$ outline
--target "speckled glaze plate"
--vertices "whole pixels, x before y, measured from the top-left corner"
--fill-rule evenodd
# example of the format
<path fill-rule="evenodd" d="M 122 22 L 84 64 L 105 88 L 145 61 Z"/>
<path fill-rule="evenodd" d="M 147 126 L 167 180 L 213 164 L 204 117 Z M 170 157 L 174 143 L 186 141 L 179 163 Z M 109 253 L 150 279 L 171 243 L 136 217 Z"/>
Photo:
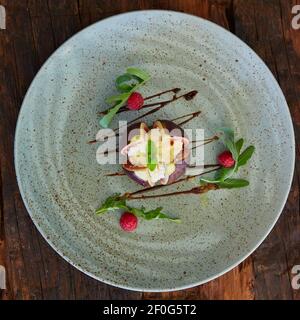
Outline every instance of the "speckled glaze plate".
<path fill-rule="evenodd" d="M 23 102 L 17 126 L 15 144 L 15 165 L 20 189 L 29 214 L 39 230 L 53 248 L 70 263 L 87 274 L 106 283 L 133 290 L 158 291 L 182 289 L 206 282 L 226 272 L 241 262 L 262 242 L 276 222 L 286 201 L 293 173 L 294 161 L 294 138 L 292 124 L 285 98 L 271 73 L 254 52 L 235 36 L 214 24 L 194 16 L 168 11 L 138 11 L 112 17 L 101 21 L 80 32 L 64 44 L 49 58 L 34 80 Z M 202 110 L 202 115 L 189 124 L 189 128 L 205 128 L 207 137 L 213 133 L 215 128 L 226 126 L 234 128 L 238 137 L 243 137 L 257 149 L 248 166 L 239 175 L 250 180 L 250 186 L 242 189 L 215 191 L 202 196 L 186 196 L 143 201 L 131 205 L 153 208 L 160 204 L 168 213 L 182 218 L 182 224 L 177 224 L 163 220 L 141 221 L 135 233 L 124 233 L 119 226 L 119 213 L 113 213 L 97 216 L 94 209 L 107 197 L 117 192 L 134 191 L 140 187 L 126 177 L 107 178 L 104 174 L 118 170 L 118 165 L 100 166 L 96 161 L 96 145 L 88 145 L 87 141 L 93 139 L 99 128 L 97 112 L 106 108 L 105 98 L 115 93 L 114 78 L 123 73 L 128 66 L 136 66 L 148 71 L 153 78 L 141 91 L 147 95 L 178 86 L 185 90 L 198 89 L 197 97 L 189 102 L 181 100 L 147 118 L 147 122 L 160 118 L 172 119 L 190 111 Z M 214 162 L 216 155 L 223 147 L 219 142 L 206 146 L 205 163 Z M 132 113 L 126 113 L 123 119 L 132 119 Z M 197 185 L 195 180 L 190 186 Z"/>

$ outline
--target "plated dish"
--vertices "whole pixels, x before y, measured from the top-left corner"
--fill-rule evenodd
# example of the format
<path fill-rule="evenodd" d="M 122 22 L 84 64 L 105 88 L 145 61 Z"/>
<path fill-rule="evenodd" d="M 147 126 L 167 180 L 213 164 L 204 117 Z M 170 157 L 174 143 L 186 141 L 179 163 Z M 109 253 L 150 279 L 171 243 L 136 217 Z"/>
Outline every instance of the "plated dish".
<path fill-rule="evenodd" d="M 90 141 L 89 144 L 105 141 L 107 149 L 103 150 L 103 143 L 97 152 L 100 164 L 104 165 L 113 152 L 113 163 L 117 163 L 116 153 L 125 156 L 125 160 L 122 165 L 124 174 L 118 172 L 106 175 L 111 177 L 127 176 L 145 188 L 132 192 L 128 191 L 122 194 L 116 194 L 108 197 L 101 207 L 96 210 L 97 214 L 118 210 L 125 210 L 120 218 L 120 226 L 124 231 L 131 232 L 137 228 L 139 217 L 147 220 L 164 219 L 180 223 L 180 219 L 171 217 L 167 214 L 162 212 L 162 206 L 146 212 L 145 208 L 133 208 L 125 203 L 131 200 L 158 199 L 164 197 L 170 197 L 186 195 L 200 195 L 213 190 L 240 188 L 247 187 L 250 183 L 244 179 L 232 178 L 244 164 L 245 166 L 254 153 L 255 147 L 251 145 L 243 150 L 244 139 L 235 140 L 234 130 L 227 128 L 221 128 L 217 130 L 222 134 L 200 140 L 191 140 L 181 125 L 185 125 L 201 114 L 201 110 L 183 115 L 171 120 L 157 120 L 149 127 L 146 122 L 140 121 L 141 117 L 144 121 L 149 114 L 153 114 L 174 102 L 182 98 L 189 102 L 198 94 L 196 89 L 180 95 L 181 88 L 176 88 L 162 91 L 144 98 L 137 90 L 151 78 L 149 74 L 141 69 L 130 67 L 125 73 L 117 77 L 115 84 L 116 88 L 120 93 L 106 99 L 106 102 L 112 104 L 111 108 L 101 112 L 100 126 L 107 128 L 114 117 L 119 114 L 130 111 L 150 111 L 140 114 L 128 123 L 124 122 L 121 126 L 110 131 L 105 129 L 98 132 L 95 140 Z M 191 163 L 191 152 L 219 139 L 221 139 L 227 149 L 218 155 L 216 164 L 204 164 L 197 158 Z M 188 183 L 193 179 L 201 177 L 198 186 L 185 190 L 146 195 L 145 194 L 167 186 L 182 183 Z M 158 97 L 164 96 L 169 93 L 173 94 L 169 99 L 165 99 L 154 102 L 152 100 Z M 215 177 L 207 178 L 204 174 L 216 171 Z M 198 169 L 199 173 L 191 175 L 188 169 Z M 202 147 L 200 156 L 204 156 L 204 151 Z M 208 171 L 203 170 L 207 168 L 215 168 Z M 119 138 L 118 147 L 115 137 Z M 145 104 L 146 99 L 151 101 Z M 124 136 L 124 127 L 126 127 Z"/>
<path fill-rule="evenodd" d="M 94 278 L 119 287 L 144 291 L 162 291 L 183 289 L 209 281 L 234 267 L 254 251 L 271 230 L 280 215 L 289 191 L 294 168 L 294 136 L 289 112 L 283 94 L 269 70 L 253 51 L 229 32 L 203 19 L 180 13 L 165 11 L 139 11 L 108 18 L 82 31 L 63 44 L 48 60 L 36 76 L 23 102 L 16 130 L 15 145 L 15 167 L 20 190 L 30 216 L 41 233 L 58 253 L 73 265 Z M 99 165 L 99 146 L 106 142 L 86 143 L 101 138 L 96 134 L 100 128 L 108 130 L 119 128 L 118 120 L 140 124 L 138 129 L 159 129 L 159 136 L 166 138 L 167 146 L 176 141 L 176 151 L 169 161 L 152 161 L 151 152 L 162 147 L 158 144 L 153 147 L 146 134 L 135 149 L 131 137 L 120 149 L 125 157 L 129 155 L 130 163 Z M 218 167 L 205 167 L 204 171 L 217 170 L 183 182 L 170 183 L 187 178 L 186 172 L 192 152 L 188 156 L 183 153 L 185 146 L 197 146 L 204 143 L 210 139 L 204 146 L 203 166 L 226 164 L 232 170 L 239 161 L 238 157 L 248 148 L 256 147 L 250 160 L 221 182 L 215 172 L 226 171 Z M 127 72 L 130 66 L 146 72 L 151 78 L 131 92 L 120 92 L 114 85 L 117 77 Z M 227 178 L 247 180 L 245 188 L 224 188 L 200 194 L 180 193 L 186 190 L 205 188 L 208 184 L 218 188 Z M 163 131 L 175 124 L 181 129 L 205 129 L 202 138 L 170 135 Z M 150 192 L 134 194 L 121 201 L 122 209 L 106 212 L 109 197 L 132 193 L 146 188 L 156 188 Z M 135 211 L 135 216 L 125 217 L 123 222 L 132 232 L 125 232 L 119 224 L 122 213 Z M 161 105 L 144 108 L 147 104 L 161 102 L 165 99 L 172 101 L 155 112 L 145 115 Z M 151 171 L 138 172 L 128 165 L 138 163 Z M 127 93 L 117 108 L 113 96 Z M 178 192 L 181 194 L 151 198 L 144 198 L 152 195 Z M 144 163 L 135 159 L 143 148 Z M 185 171 L 177 168 L 178 154 Z M 169 90 L 174 90 L 148 100 L 146 98 Z M 133 110 L 117 113 L 129 104 Z M 241 144 L 240 139 L 245 141 L 238 155 L 234 154 Z M 157 219 L 162 212 L 170 219 Z M 142 95 L 134 98 L 128 99 L 134 92 Z M 97 209 L 104 212 L 100 215 L 95 213 Z M 144 219 L 147 215 L 156 219 Z"/>

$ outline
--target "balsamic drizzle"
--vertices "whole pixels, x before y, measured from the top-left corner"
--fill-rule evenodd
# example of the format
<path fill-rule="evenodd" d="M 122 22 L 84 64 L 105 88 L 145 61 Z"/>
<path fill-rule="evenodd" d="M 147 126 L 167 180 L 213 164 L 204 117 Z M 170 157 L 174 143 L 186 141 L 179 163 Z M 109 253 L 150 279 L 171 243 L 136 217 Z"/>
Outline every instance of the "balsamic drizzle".
<path fill-rule="evenodd" d="M 178 88 L 172 88 L 174 89 L 170 89 L 144 98 L 144 101 L 152 99 L 156 97 L 160 97 L 160 96 L 170 92 L 173 92 L 174 94 L 173 99 L 176 95 L 176 93 L 177 93 L 182 89 Z M 172 102 L 173 100 L 172 99 L 161 102 L 159 102 L 143 105 L 143 107 L 141 108 L 150 107 L 163 103 Z M 122 106 L 117 113 L 125 112 L 130 111 L 126 106 Z M 98 113 L 100 115 L 104 115 L 111 109 L 107 109 Z"/>
<path fill-rule="evenodd" d="M 216 184 L 211 183 L 205 185 L 186 190 L 160 194 L 154 195 L 148 195 L 132 196 L 129 194 L 125 194 L 122 197 L 126 198 L 128 200 L 140 200 L 153 198 L 157 198 L 173 196 L 181 195 L 186 194 L 202 194 L 207 192 L 211 190 L 216 190 L 220 187 Z"/>
<path fill-rule="evenodd" d="M 208 173 L 213 172 L 219 169 L 221 165 L 215 164 L 208 164 L 203 166 L 205 168 L 213 168 L 213 169 L 191 176 L 187 176 L 166 185 L 157 185 L 139 190 L 131 193 L 126 193 L 120 198 L 125 198 L 128 200 L 155 198 L 179 195 L 188 194 L 201 194 L 211 190 L 215 190 L 219 188 L 217 184 L 205 184 L 207 185 L 192 188 L 192 189 L 161 194 L 153 195 L 144 195 L 144 193 L 148 192 L 179 183 L 189 181 L 195 178 Z M 178 88 L 173 88 L 144 98 L 144 101 L 149 100 L 167 93 L 173 92 L 174 94 L 172 98 L 167 100 L 146 104 L 141 108 L 147 108 L 156 107 L 142 115 L 139 116 L 127 123 L 128 126 L 143 118 L 160 110 L 169 104 L 183 97 L 187 101 L 192 100 L 197 95 L 198 91 L 193 90 L 181 95 L 177 96 L 177 93 L 182 89 Z M 173 122 L 177 120 L 185 119 L 178 123 L 178 125 L 184 125 L 201 114 L 201 111 L 197 111 L 172 119 Z M 202 144 L 192 147 L 191 150 L 203 145 L 205 145 L 219 139 L 218 135 L 202 140 L 194 140 L 192 143 L 202 142 Z M 123 172 L 116 172 L 105 175 L 109 177 L 127 175 Z M 120 113 L 130 111 L 124 106 L 117 112 Z M 107 151 L 103 154 L 107 154 L 111 152 L 119 152 L 119 148 Z M 99 113 L 101 115 L 107 114 L 108 109 Z M 89 144 L 96 143 L 98 140 L 88 141 Z M 112 130 L 116 132 L 121 128 L 116 128 Z M 196 168 L 196 166 L 188 166 L 191 168 Z M 118 132 L 115 136 L 119 136 Z"/>
<path fill-rule="evenodd" d="M 201 146 L 206 145 L 214 141 L 219 139 L 220 138 L 216 135 L 211 138 L 206 139 L 202 140 L 203 142 L 204 143 L 195 146 L 190 149 L 193 150 Z M 196 142 L 201 142 L 199 141 L 193 141 Z"/>
<path fill-rule="evenodd" d="M 208 165 L 210 166 L 214 166 L 215 168 L 211 170 L 206 171 L 196 175 L 190 176 L 188 176 L 184 178 L 182 178 L 171 183 L 166 185 L 155 185 L 155 186 L 142 189 L 136 191 L 131 193 L 126 193 L 124 194 L 130 197 L 134 195 L 141 194 L 155 190 L 172 185 L 183 182 L 192 180 L 195 178 L 218 170 L 221 167 L 217 164 L 215 165 Z M 204 167 L 206 167 L 205 165 Z"/>
<path fill-rule="evenodd" d="M 128 125 L 129 125 L 143 118 L 160 110 L 169 104 L 181 98 L 183 98 L 188 101 L 194 98 L 198 92 L 195 90 L 188 92 L 179 96 L 174 95 L 172 99 L 154 103 L 150 105 L 148 105 L 148 107 L 151 106 L 151 107 L 156 106 L 158 106 L 157 107 L 134 119 L 129 122 Z M 118 130 L 118 128 L 117 128 L 113 131 Z M 145 107 L 144 105 L 143 108 Z"/>
<path fill-rule="evenodd" d="M 201 113 L 201 111 L 198 111 L 194 112 L 175 118 L 169 121 L 175 122 L 174 121 L 188 117 L 188 119 L 184 120 L 183 121 L 178 123 L 178 125 L 183 125 L 194 119 L 196 117 L 200 115 Z M 93 144 L 99 142 L 96 140 L 92 140 L 87 142 L 89 144 Z M 116 128 L 112 130 L 116 132 L 119 129 L 120 128 Z M 138 119 L 134 119 L 134 120 L 128 123 L 129 124 L 133 124 L 131 123 L 135 121 Z M 120 134 L 116 134 L 117 137 Z"/>
<path fill-rule="evenodd" d="M 127 175 L 123 172 L 118 172 L 114 173 L 106 174 L 105 176 L 109 177 L 118 176 L 123 176 Z"/>

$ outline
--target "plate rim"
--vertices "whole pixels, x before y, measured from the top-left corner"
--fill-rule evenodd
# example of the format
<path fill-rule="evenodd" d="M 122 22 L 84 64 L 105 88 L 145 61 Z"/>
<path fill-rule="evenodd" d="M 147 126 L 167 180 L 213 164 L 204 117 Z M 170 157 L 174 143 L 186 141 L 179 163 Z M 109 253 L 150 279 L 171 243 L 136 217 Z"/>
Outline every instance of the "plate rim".
<path fill-rule="evenodd" d="M 19 112 L 16 124 L 14 139 L 14 164 L 17 182 L 24 205 L 34 225 L 45 240 L 56 253 L 78 270 L 94 279 L 109 285 L 119 288 L 137 292 L 170 292 L 188 289 L 198 286 L 211 281 L 225 274 L 235 268 L 252 254 L 263 242 L 271 232 L 278 220 L 286 204 L 291 188 L 294 176 L 295 168 L 295 135 L 291 113 L 284 94 L 277 80 L 267 65 L 257 53 L 245 42 L 233 33 L 221 26 L 211 21 L 193 14 L 176 11 L 174 10 L 151 9 L 147 10 L 133 10 L 113 15 L 97 21 L 87 26 L 76 33 L 63 42 L 59 47 L 55 49 L 42 65 L 32 80 L 30 85 L 23 99 Z M 175 288 L 156 288 L 150 289 L 120 284 L 116 282 L 101 278 L 86 270 L 74 262 L 61 252 L 44 233 L 42 229 L 34 219 L 30 208 L 26 200 L 17 163 L 18 163 L 18 147 L 17 136 L 19 135 L 21 118 L 25 108 L 24 103 L 33 87 L 35 80 L 44 69 L 53 59 L 56 53 L 69 43 L 72 39 L 85 32 L 96 25 L 108 20 L 112 20 L 121 16 L 152 13 L 165 14 L 166 13 L 195 18 L 200 20 L 208 25 L 211 25 L 215 28 L 219 29 L 223 32 L 228 33 L 249 50 L 266 70 L 269 74 L 277 88 L 279 94 L 285 103 L 283 107 L 287 110 L 287 121 L 286 125 L 290 127 L 290 131 L 292 164 L 291 169 L 289 173 L 290 177 L 288 185 L 280 209 L 276 215 L 272 224 L 268 227 L 266 232 L 252 249 L 234 263 L 230 265 L 222 271 L 215 274 L 202 280 L 188 284 L 174 287 Z"/>

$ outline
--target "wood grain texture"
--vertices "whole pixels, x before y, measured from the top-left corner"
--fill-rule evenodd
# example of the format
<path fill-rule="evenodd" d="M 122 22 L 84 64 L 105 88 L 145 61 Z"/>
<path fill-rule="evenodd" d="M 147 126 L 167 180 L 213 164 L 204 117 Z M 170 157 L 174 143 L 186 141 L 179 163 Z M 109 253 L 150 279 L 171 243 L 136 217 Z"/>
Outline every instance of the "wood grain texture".
<path fill-rule="evenodd" d="M 293 266 L 300 263 L 300 243 L 299 184 L 299 148 L 300 130 L 299 126 L 300 96 L 299 92 L 300 80 L 300 59 L 299 44 L 300 32 L 292 29 L 291 24 L 292 17 L 291 10 L 296 1 L 279 1 L 250 1 L 246 3 L 242 1 L 236 1 L 236 11 L 237 35 L 244 38 L 267 64 L 278 81 L 287 100 L 293 120 L 296 140 L 296 164 L 294 180 L 286 206 L 279 220 L 274 229 L 257 251 L 252 256 L 256 279 L 255 294 L 257 299 L 300 299 L 300 292 L 291 288 L 291 276 L 290 272 Z M 251 30 L 249 26 L 255 20 L 255 29 Z M 247 15 L 248 22 L 243 18 Z M 266 16 L 271 17 L 266 20 Z"/>
<path fill-rule="evenodd" d="M 76 32 L 89 25 L 106 17 L 123 12 L 142 9 L 169 9 L 193 14 L 213 21 L 234 33 L 252 47 L 267 64 L 277 79 L 287 99 L 294 123 L 296 142 L 300 140 L 300 30 L 291 29 L 291 8 L 298 0 L 129 0 L 113 1 L 91 0 L 0 0 L 0 5 L 5 5 L 7 16 L 7 30 L 0 30 L 0 190 L 0 263 L 5 265 L 8 279 L 7 290 L 0 292 L 0 299 L 172 299 L 300 299 L 300 290 L 293 290 L 291 286 L 291 268 L 296 264 L 300 264 L 300 230 L 299 197 L 300 170 L 299 166 L 300 152 L 298 142 L 296 153 L 297 158 L 294 181 L 287 203 L 280 219 L 273 230 L 258 250 L 236 268 L 219 278 L 204 285 L 181 291 L 166 293 L 137 293 L 116 288 L 98 282 L 75 269 L 54 252 L 38 232 L 30 219 L 22 202 L 16 181 L 13 163 L 13 143 L 16 120 L 24 96 L 34 76 L 43 63 L 55 49 Z"/>

